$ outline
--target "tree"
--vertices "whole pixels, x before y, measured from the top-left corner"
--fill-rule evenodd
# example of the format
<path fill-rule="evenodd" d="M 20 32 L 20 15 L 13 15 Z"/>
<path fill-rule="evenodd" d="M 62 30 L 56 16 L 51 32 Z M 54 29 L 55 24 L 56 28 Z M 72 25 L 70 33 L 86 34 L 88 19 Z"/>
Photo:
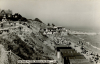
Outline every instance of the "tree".
<path fill-rule="evenodd" d="M 3 27 L 3 24 L 1 24 L 1 27 Z"/>
<path fill-rule="evenodd" d="M 56 25 L 52 23 L 53 28 L 54 26 Z"/>
<path fill-rule="evenodd" d="M 21 17 L 20 20 L 22 21 L 26 21 L 28 20 L 24 17 Z"/>
<path fill-rule="evenodd" d="M 2 21 L 3 16 L 0 16 L 0 21 Z"/>
<path fill-rule="evenodd" d="M 21 32 L 22 27 L 18 27 Z"/>
<path fill-rule="evenodd" d="M 47 26 L 50 26 L 50 23 L 48 23 Z"/>
<path fill-rule="evenodd" d="M 41 23 L 43 22 L 39 19 L 37 18 L 36 17 L 34 21 L 37 21 Z"/>

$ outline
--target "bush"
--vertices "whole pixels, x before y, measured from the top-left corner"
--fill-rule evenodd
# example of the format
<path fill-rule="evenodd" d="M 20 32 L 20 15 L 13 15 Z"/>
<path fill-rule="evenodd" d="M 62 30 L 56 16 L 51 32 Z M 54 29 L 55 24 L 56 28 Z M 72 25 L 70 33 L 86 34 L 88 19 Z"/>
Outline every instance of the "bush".
<path fill-rule="evenodd" d="M 43 23 L 40 19 L 36 18 L 35 19 L 34 21 L 39 21 L 37 22 Z"/>

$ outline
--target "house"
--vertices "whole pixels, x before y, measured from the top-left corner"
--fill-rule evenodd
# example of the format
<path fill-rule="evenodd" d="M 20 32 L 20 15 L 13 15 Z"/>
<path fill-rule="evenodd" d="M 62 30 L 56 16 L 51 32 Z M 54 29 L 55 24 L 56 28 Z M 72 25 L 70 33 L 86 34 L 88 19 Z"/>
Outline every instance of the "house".
<path fill-rule="evenodd" d="M 7 19 L 11 19 L 12 13 L 12 11 L 10 10 L 1 10 L 0 13 L 0 21 L 8 21 Z M 2 20 L 2 19 L 3 19 L 4 20 Z"/>
<path fill-rule="evenodd" d="M 62 30 L 61 35 L 64 36 L 68 35 L 68 32 L 66 30 Z"/>
<path fill-rule="evenodd" d="M 26 22 L 28 20 L 26 18 L 21 16 L 19 13 L 15 13 L 13 16 L 13 21 L 22 21 Z"/>
<path fill-rule="evenodd" d="M 57 27 L 58 30 L 63 30 L 65 28 L 63 27 Z"/>
<path fill-rule="evenodd" d="M 43 29 L 44 32 L 42 33 L 46 35 L 47 34 L 54 34 L 56 31 L 56 29 L 52 27 L 50 27 Z"/>
<path fill-rule="evenodd" d="M 66 30 L 64 27 L 57 27 L 55 26 L 53 27 L 50 26 L 44 29 L 43 30 L 43 34 L 46 34 L 44 35 L 49 34 L 53 34 L 60 33 L 61 34 L 62 32 L 62 35 L 67 35 Z M 42 30 L 43 29 L 39 30 L 42 31 Z"/>
<path fill-rule="evenodd" d="M 1 10 L 0 13 L 2 15 L 6 14 L 5 10 Z"/>
<path fill-rule="evenodd" d="M 53 31 L 53 29 L 54 28 L 50 27 L 46 29 L 49 31 Z"/>
<path fill-rule="evenodd" d="M 7 20 L 7 15 L 5 14 L 3 14 L 2 22 L 6 22 Z"/>
<path fill-rule="evenodd" d="M 13 16 L 12 14 L 8 14 L 7 16 L 7 20 L 10 21 L 12 20 Z"/>
<path fill-rule="evenodd" d="M 45 34 L 54 34 L 50 31 Z"/>
<path fill-rule="evenodd" d="M 11 14 L 12 14 L 12 11 L 10 10 L 1 10 L 0 13 L 1 15 L 8 14 L 6 15 Z"/>
<path fill-rule="evenodd" d="M 13 21 L 18 21 L 19 17 L 19 14 L 17 13 L 16 12 L 13 16 Z"/>

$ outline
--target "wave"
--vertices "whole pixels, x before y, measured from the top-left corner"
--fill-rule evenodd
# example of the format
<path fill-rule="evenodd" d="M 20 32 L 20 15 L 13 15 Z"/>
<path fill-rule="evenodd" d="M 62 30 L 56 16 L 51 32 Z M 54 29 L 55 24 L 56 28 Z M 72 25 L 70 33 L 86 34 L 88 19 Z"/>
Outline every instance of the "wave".
<path fill-rule="evenodd" d="M 97 49 L 100 50 L 100 48 L 93 45 L 88 42 L 86 43 L 91 46 L 92 46 L 92 47 Z"/>

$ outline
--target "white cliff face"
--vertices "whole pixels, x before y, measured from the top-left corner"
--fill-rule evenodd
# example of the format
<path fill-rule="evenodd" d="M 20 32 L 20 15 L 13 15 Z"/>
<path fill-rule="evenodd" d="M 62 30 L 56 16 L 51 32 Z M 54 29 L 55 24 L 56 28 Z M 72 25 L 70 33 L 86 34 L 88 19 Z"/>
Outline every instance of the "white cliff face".
<path fill-rule="evenodd" d="M 18 59 L 22 59 L 20 57 L 15 54 L 11 52 L 11 49 L 10 51 L 6 51 L 3 45 L 1 43 L 0 46 L 0 64 L 17 64 Z"/>
<path fill-rule="evenodd" d="M 4 46 L 0 44 L 0 53 L 1 51 L 0 56 L 0 64 L 9 64 L 8 61 L 8 57 L 6 52 Z"/>

